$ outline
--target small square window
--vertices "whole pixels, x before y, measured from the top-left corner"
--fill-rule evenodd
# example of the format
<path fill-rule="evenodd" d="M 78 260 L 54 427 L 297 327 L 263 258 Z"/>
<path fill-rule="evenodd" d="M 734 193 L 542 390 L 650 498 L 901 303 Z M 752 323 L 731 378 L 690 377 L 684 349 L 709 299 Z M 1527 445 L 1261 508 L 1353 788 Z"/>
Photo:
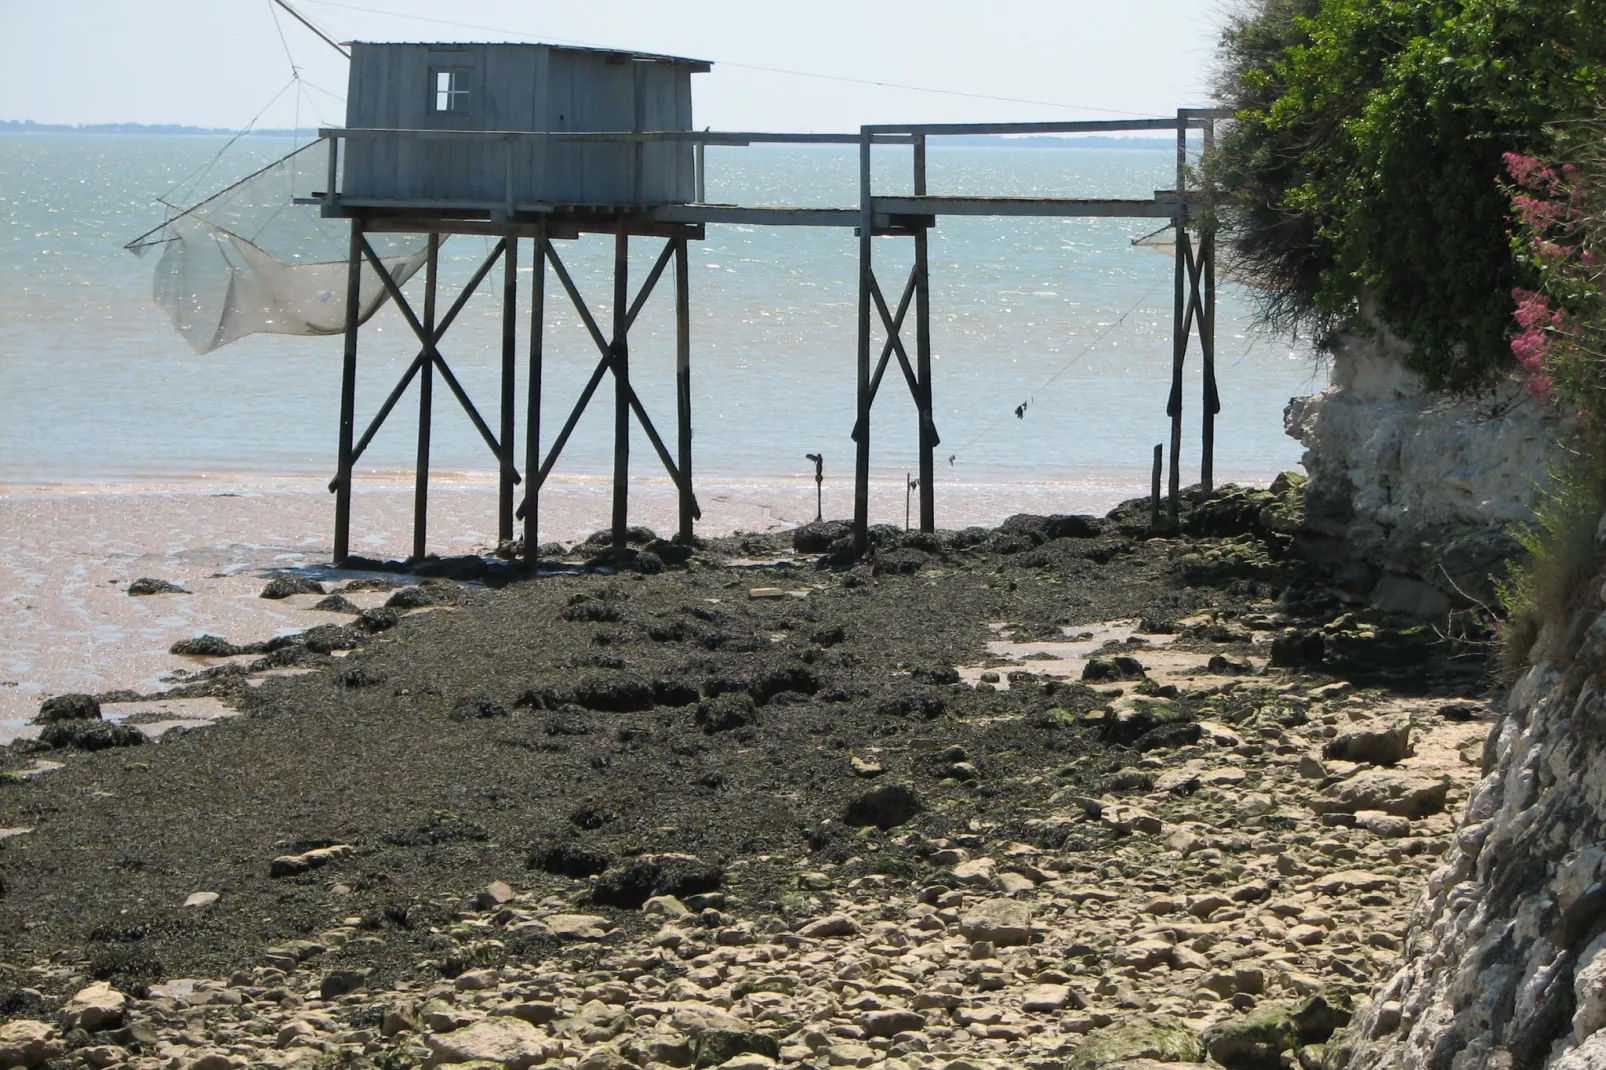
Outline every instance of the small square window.
<path fill-rule="evenodd" d="M 468 111 L 468 71 L 459 69 L 443 69 L 432 71 L 433 109 L 434 113 L 462 113 Z"/>

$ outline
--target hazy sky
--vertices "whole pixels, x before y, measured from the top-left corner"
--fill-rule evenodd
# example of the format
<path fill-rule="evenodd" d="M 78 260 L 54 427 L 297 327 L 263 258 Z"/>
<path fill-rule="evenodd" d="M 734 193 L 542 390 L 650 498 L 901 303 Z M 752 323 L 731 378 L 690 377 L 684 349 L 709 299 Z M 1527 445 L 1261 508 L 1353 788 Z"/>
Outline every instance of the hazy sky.
<path fill-rule="evenodd" d="M 847 130 L 866 122 L 1047 120 L 1159 115 L 1207 103 L 1208 68 L 1224 0 L 812 0 L 796 4 L 719 0 L 290 0 L 338 40 L 459 41 L 531 40 L 611 46 L 714 60 L 714 71 L 694 78 L 697 123 L 718 129 Z M 266 126 L 341 124 L 347 65 L 338 54 L 265 0 L 0 0 L 0 118 L 56 122 L 166 122 L 233 128 L 244 126 L 291 82 L 291 56 L 308 88 L 284 92 L 258 122 Z"/>

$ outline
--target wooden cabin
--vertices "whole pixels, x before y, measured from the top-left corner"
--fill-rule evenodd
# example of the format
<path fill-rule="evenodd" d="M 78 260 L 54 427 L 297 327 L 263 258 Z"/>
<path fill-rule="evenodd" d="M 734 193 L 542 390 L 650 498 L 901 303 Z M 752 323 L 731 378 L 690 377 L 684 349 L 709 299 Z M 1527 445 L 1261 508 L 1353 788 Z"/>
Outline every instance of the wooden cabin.
<path fill-rule="evenodd" d="M 542 44 L 409 44 L 352 43 L 347 106 L 347 132 L 375 131 L 345 138 L 341 198 L 347 205 L 452 210 L 485 208 L 499 215 L 567 206 L 610 207 L 687 203 L 695 199 L 694 147 L 690 142 L 609 143 L 501 136 L 496 133 L 543 132 L 692 131 L 691 74 L 710 70 L 709 62 L 670 56 Z"/>

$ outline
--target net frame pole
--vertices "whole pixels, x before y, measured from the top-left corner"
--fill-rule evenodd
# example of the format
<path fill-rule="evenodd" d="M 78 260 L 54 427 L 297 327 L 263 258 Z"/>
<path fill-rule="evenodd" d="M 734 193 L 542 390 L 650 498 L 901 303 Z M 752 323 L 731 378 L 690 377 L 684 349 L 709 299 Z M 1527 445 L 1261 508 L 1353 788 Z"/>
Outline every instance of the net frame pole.
<path fill-rule="evenodd" d="M 677 437 L 679 520 L 678 541 L 691 546 L 694 535 L 693 524 L 697 509 L 692 489 L 692 405 L 690 359 L 690 311 L 688 238 L 682 233 L 675 237 L 676 392 L 677 404 Z"/>
<path fill-rule="evenodd" d="M 498 496 L 498 542 L 504 546 L 512 541 L 514 522 L 514 473 L 513 458 L 516 408 L 515 399 L 516 379 L 517 287 L 518 237 L 510 232 L 505 239 L 503 258 L 504 269 L 499 440 L 501 444 Z"/>
<path fill-rule="evenodd" d="M 539 516 L 538 501 L 541 481 L 536 475 L 540 467 L 540 429 L 543 365 L 544 290 L 547 240 L 545 224 L 538 225 L 534 243 L 531 288 L 529 367 L 527 394 L 525 487 L 526 491 L 523 511 L 523 551 L 526 562 L 533 567 L 538 563 L 538 524 Z"/>
<path fill-rule="evenodd" d="M 859 433 L 856 440 L 853 533 L 855 553 L 861 555 L 868 549 L 868 513 L 870 450 L 870 356 L 873 213 L 871 162 L 872 137 L 868 128 L 861 128 L 859 151 L 860 204 L 856 374 L 857 426 Z"/>
<path fill-rule="evenodd" d="M 426 555 L 429 474 L 434 361 L 429 361 L 419 371 L 419 413 L 414 504 L 414 520 L 412 560 L 422 560 Z M 440 236 L 432 231 L 428 236 L 424 305 L 422 324 L 425 337 L 434 337 Z"/>
<path fill-rule="evenodd" d="M 335 509 L 333 565 L 341 567 L 349 556 L 350 527 L 353 486 L 353 445 L 355 418 L 355 393 L 360 315 L 361 272 L 363 259 L 361 217 L 353 217 L 350 224 L 350 245 L 347 282 L 338 441 L 337 478 Z"/>
<path fill-rule="evenodd" d="M 627 545 L 629 448 L 631 395 L 628 360 L 629 299 L 628 288 L 628 264 L 629 238 L 625 221 L 621 216 L 615 232 L 612 360 L 615 390 L 614 421 L 614 454 L 612 528 L 612 546 L 621 549 Z"/>
<path fill-rule="evenodd" d="M 928 240 L 929 228 L 921 225 L 914 232 L 914 255 L 916 334 L 916 378 L 918 385 L 916 396 L 919 424 L 919 484 L 920 530 L 927 533 L 935 530 L 934 451 L 937 444 L 933 416 L 932 351 L 931 340 Z M 926 137 L 917 134 L 913 147 L 913 192 L 916 197 L 927 193 Z"/>

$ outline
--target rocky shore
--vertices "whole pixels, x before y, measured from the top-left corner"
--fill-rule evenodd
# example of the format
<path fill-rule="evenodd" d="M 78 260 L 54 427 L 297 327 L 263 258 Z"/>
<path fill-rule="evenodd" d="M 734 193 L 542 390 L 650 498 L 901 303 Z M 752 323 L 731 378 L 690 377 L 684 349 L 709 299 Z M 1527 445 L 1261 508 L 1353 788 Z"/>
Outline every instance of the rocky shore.
<path fill-rule="evenodd" d="M 546 546 L 549 576 L 522 580 L 493 565 L 441 564 L 425 583 L 307 570 L 272 593 L 326 606 L 337 622 L 288 638 L 223 636 L 191 648 L 205 663 L 179 690 L 230 704 L 240 715 L 143 745 L 102 719 L 133 693 L 57 703 L 48 740 L 0 749 L 0 1067 L 575 1067 L 994 1067 L 1319 1066 L 1326 1041 L 1365 1007 L 1372 985 L 1397 969 L 1410 915 L 1451 844 L 1489 734 L 1480 652 L 1424 626 L 1373 616 L 1285 555 L 1298 489 L 1286 479 L 1273 491 L 1227 490 L 1189 503 L 1181 533 L 1151 539 L 1145 502 L 1104 517 L 1013 517 L 998 529 L 915 535 L 879 528 L 869 561 L 848 560 L 836 525 L 680 547 L 641 535 L 632 554 Z"/>

